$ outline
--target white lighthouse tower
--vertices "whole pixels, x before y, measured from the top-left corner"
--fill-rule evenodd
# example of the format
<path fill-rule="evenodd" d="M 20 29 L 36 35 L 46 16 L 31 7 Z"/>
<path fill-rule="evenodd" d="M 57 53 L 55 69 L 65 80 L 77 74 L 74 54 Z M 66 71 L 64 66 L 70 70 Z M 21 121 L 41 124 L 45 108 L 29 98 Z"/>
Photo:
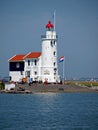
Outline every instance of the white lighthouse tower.
<path fill-rule="evenodd" d="M 48 81 L 46 82 L 54 83 L 59 82 L 58 68 L 57 63 L 57 37 L 55 29 L 54 31 L 54 26 L 51 22 L 50 20 L 46 26 L 46 34 L 45 36 L 41 36 L 42 40 L 42 54 L 41 58 L 42 58 L 41 62 L 42 62 L 41 74 L 42 80 L 43 82 Z"/>

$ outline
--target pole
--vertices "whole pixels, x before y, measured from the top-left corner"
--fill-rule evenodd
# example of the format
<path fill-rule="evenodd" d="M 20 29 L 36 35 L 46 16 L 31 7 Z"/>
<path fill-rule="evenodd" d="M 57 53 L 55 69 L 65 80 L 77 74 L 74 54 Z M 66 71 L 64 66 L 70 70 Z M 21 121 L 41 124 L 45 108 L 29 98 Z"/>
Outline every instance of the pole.
<path fill-rule="evenodd" d="M 65 59 L 64 57 L 63 66 L 63 85 L 64 83 L 65 77 L 64 73 L 65 69 Z"/>
<path fill-rule="evenodd" d="M 55 10 L 53 15 L 54 17 L 54 32 L 55 30 Z"/>

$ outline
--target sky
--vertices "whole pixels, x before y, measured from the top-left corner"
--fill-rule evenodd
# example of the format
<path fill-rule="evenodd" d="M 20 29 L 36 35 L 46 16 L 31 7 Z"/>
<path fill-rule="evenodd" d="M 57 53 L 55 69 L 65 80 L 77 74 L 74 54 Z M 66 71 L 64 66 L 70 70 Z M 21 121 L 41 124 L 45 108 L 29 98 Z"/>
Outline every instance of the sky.
<path fill-rule="evenodd" d="M 65 56 L 64 69 L 64 74 L 66 78 L 75 78 L 88 77 L 92 78 L 94 77 L 98 77 L 98 0 L 43 0 L 0 0 L 0 75 L 1 77 L 6 76 L 8 76 L 9 68 L 8 59 L 10 59 L 13 55 L 18 54 L 25 54 L 32 51 L 33 52 L 41 52 L 41 35 L 45 35 L 46 30 L 45 26 L 48 22 L 50 19 L 53 23 L 53 17 L 54 9 L 56 12 L 56 25 L 55 23 L 56 28 L 56 32 L 58 36 L 57 47 L 58 45 L 58 58 L 64 55 Z M 62 63 L 58 63 L 59 71 L 60 75 L 62 75 Z"/>

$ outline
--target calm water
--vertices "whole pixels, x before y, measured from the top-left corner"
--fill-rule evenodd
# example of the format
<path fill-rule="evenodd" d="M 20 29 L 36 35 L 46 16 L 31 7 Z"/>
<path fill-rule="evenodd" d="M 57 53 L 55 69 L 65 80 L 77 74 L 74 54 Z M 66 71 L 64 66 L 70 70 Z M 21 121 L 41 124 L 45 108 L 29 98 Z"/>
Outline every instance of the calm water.
<path fill-rule="evenodd" d="M 20 94 L 0 94 L 0 130 L 98 130 L 98 93 L 45 93 L 41 94 L 30 94 L 32 95 Z"/>

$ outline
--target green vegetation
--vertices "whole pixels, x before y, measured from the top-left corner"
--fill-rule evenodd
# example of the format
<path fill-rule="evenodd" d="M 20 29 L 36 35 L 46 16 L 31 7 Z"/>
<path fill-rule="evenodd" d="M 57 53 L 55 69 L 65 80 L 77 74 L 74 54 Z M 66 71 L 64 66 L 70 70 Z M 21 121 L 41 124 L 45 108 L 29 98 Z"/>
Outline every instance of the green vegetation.
<path fill-rule="evenodd" d="M 5 88 L 5 84 L 2 80 L 0 83 L 0 90 L 3 90 Z"/>
<path fill-rule="evenodd" d="M 98 86 L 98 82 L 94 82 L 90 81 L 91 82 L 83 82 L 82 84 L 85 86 L 90 87 L 94 86 Z"/>
<path fill-rule="evenodd" d="M 69 81 L 64 83 L 67 85 L 76 85 L 81 86 L 94 87 L 98 86 L 98 82 L 92 81 Z"/>

